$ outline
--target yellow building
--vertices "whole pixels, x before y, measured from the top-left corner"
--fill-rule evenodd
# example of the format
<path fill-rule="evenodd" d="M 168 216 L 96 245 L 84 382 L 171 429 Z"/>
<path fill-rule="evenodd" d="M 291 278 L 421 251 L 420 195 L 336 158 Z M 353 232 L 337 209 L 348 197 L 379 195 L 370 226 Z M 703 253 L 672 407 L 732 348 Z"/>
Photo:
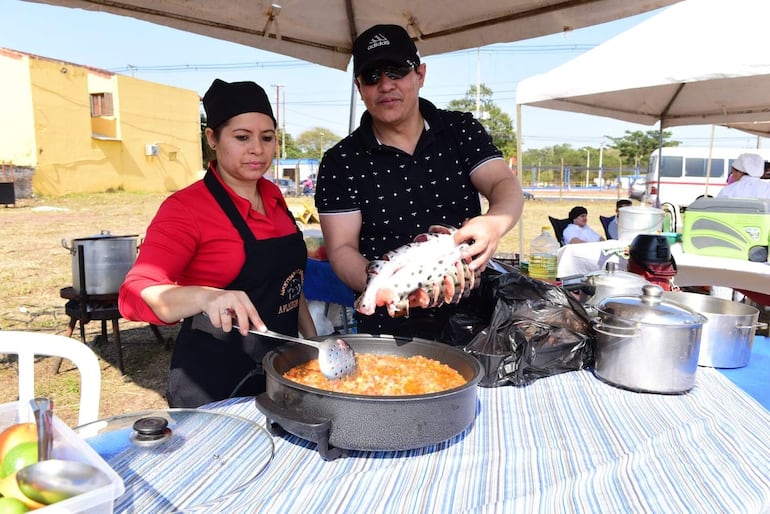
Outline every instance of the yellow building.
<path fill-rule="evenodd" d="M 146 81 L 97 69 L 7 49 L 0 48 L 0 114 L 0 163 L 11 164 L 16 171 L 16 195 L 24 198 L 24 180 L 33 194 L 50 196 L 116 190 L 143 192 L 170 192 L 180 189 L 199 178 L 202 162 L 200 132 L 200 98 L 196 92 Z"/>

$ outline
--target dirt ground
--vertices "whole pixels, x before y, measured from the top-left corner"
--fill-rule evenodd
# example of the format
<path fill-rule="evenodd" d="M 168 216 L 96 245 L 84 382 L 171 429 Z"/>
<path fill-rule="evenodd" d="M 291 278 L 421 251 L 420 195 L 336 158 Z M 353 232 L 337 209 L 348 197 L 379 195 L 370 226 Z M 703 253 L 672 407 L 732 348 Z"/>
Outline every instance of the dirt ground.
<path fill-rule="evenodd" d="M 120 320 L 120 328 L 125 374 L 118 370 L 114 337 L 112 333 L 111 323 L 107 323 L 107 340 L 101 333 L 101 322 L 95 321 L 86 324 L 86 343 L 99 357 L 102 382 L 100 404 L 100 418 L 118 414 L 143 410 L 168 407 L 164 397 L 171 351 L 165 348 L 166 341 L 172 344 L 176 329 L 172 327 L 159 328 L 165 340 L 158 343 L 148 325 Z M 35 368 L 36 394 L 53 398 L 57 415 L 71 426 L 76 426 L 79 400 L 79 373 L 70 361 L 63 360 L 58 373 L 54 371 L 56 359 L 48 357 L 36 360 Z M 16 378 L 16 362 L 12 359 L 6 359 L 0 365 L 0 403 L 16 400 L 17 383 Z M 77 327 L 73 338 L 79 338 Z"/>
<path fill-rule="evenodd" d="M 165 195 L 116 192 L 43 199 L 21 200 L 14 206 L 0 208 L 0 329 L 39 331 L 57 334 L 65 334 L 69 320 L 64 310 L 65 301 L 60 295 L 60 289 L 72 285 L 72 258 L 61 242 L 97 234 L 108 229 L 112 235 L 137 235 L 141 238 Z M 100 418 L 142 410 L 168 407 L 164 398 L 171 352 L 164 343 L 175 338 L 176 327 L 160 327 L 165 342 L 158 342 L 147 324 L 119 320 L 123 351 L 125 375 L 118 371 L 111 323 L 107 323 L 105 341 L 100 321 L 91 321 L 85 325 L 85 341 L 99 357 L 102 373 Z M 52 358 L 41 358 L 36 364 L 36 394 L 54 398 L 56 415 L 72 426 L 76 425 L 79 394 L 79 372 L 66 360 L 58 374 L 54 374 Z M 501 243 L 499 252 L 519 252 L 519 237 L 528 242 L 538 234 L 549 214 L 567 212 L 576 199 L 526 201 L 522 231 L 517 226 Z M 0 356 L 0 404 L 17 399 L 16 365 L 15 360 Z M 579 201 L 589 209 L 589 223 L 599 228 L 598 214 L 614 213 L 614 198 Z M 77 327 L 72 337 L 80 338 Z"/>
<path fill-rule="evenodd" d="M 92 236 L 108 230 L 114 235 L 142 235 L 164 196 L 147 194 L 142 195 L 117 192 L 52 199 L 19 200 L 15 206 L 0 208 L 0 237 L 4 243 L 0 246 L 0 329 L 7 330 L 39 331 L 56 334 L 65 334 L 70 320 L 63 309 L 66 302 L 60 295 L 60 289 L 72 285 L 72 256 L 62 244 L 76 238 Z M 85 325 L 85 340 L 100 359 L 102 375 L 100 417 L 153 408 L 167 407 L 164 395 L 170 353 L 165 344 L 158 343 L 148 325 L 121 320 L 119 326 L 123 350 L 125 375 L 118 370 L 111 322 L 106 323 L 107 339 L 103 337 L 101 321 L 91 321 Z M 79 373 L 69 361 L 64 361 L 58 374 L 53 372 L 53 358 L 40 358 L 35 365 L 35 394 L 54 398 L 56 415 L 72 426 L 76 425 L 80 390 Z M 13 357 L 0 356 L 0 403 L 16 400 L 18 387 L 16 363 Z M 160 327 L 164 339 L 173 339 L 177 329 L 171 327 Z M 79 326 L 71 337 L 79 339 Z"/>

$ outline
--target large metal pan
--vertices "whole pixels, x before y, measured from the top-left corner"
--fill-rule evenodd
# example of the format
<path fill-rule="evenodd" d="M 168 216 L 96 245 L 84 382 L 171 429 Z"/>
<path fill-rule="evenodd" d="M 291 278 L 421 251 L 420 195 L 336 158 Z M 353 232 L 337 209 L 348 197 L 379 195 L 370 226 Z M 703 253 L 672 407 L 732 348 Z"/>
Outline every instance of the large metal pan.
<path fill-rule="evenodd" d="M 467 381 L 463 386 L 439 393 L 409 396 L 364 396 L 324 391 L 287 380 L 282 375 L 291 368 L 317 357 L 315 349 L 302 345 L 286 344 L 267 354 L 263 361 L 267 382 L 267 391 L 256 397 L 256 406 L 268 419 L 271 432 L 280 433 L 284 430 L 301 438 L 317 443 L 319 452 L 324 459 L 331 460 L 344 454 L 342 450 L 389 451 L 404 450 L 428 446 L 451 438 L 465 430 L 475 419 L 477 405 L 477 384 L 483 376 L 483 367 L 474 357 L 457 348 L 433 341 L 356 334 L 343 336 L 355 352 L 405 356 L 421 355 L 441 362 L 457 370 Z"/>
<path fill-rule="evenodd" d="M 698 363 L 701 366 L 721 368 L 739 368 L 748 365 L 757 328 L 765 328 L 766 324 L 758 321 L 759 310 L 750 305 L 701 294 L 682 292 L 664 292 L 663 298 L 676 302 L 704 315 L 708 319 L 703 328 Z"/>

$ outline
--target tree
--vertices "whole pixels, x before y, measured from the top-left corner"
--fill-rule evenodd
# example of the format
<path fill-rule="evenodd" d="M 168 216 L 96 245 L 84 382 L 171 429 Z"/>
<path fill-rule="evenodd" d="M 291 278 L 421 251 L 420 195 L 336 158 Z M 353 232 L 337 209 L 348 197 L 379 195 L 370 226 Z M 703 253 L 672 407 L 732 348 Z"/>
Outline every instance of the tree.
<path fill-rule="evenodd" d="M 328 129 L 319 127 L 315 127 L 300 134 L 296 140 L 296 145 L 301 153 L 302 157 L 320 160 L 324 152 L 338 142 L 341 138 Z"/>
<path fill-rule="evenodd" d="M 290 133 L 285 133 L 283 129 L 279 129 L 280 141 L 281 148 L 277 148 L 275 155 L 277 158 L 280 154 L 283 158 L 290 159 L 298 159 L 303 157 L 303 153 Z"/>
<path fill-rule="evenodd" d="M 654 130 L 644 132 L 640 131 L 632 131 L 626 130 L 624 136 L 615 138 L 606 136 L 613 144 L 609 147 L 617 149 L 623 162 L 632 163 L 641 167 L 645 167 L 648 163 L 648 159 L 652 152 L 658 148 L 659 144 L 660 131 Z M 663 131 L 662 136 L 663 146 L 678 146 L 681 142 L 671 140 L 672 134 L 670 131 Z"/>
<path fill-rule="evenodd" d="M 202 169 L 208 169 L 209 162 L 216 158 L 215 153 L 209 146 L 206 139 L 205 134 L 205 129 L 207 125 L 207 119 L 205 113 L 201 112 L 200 115 L 200 136 L 202 152 Z"/>
<path fill-rule="evenodd" d="M 472 85 L 466 93 L 465 98 L 452 100 L 447 104 L 447 109 L 474 113 L 492 138 L 493 142 L 503 153 L 506 158 L 516 156 L 516 136 L 511 118 L 492 101 L 492 90 L 481 83 L 479 90 L 479 112 L 477 112 L 477 104 L 476 97 L 477 85 Z"/>

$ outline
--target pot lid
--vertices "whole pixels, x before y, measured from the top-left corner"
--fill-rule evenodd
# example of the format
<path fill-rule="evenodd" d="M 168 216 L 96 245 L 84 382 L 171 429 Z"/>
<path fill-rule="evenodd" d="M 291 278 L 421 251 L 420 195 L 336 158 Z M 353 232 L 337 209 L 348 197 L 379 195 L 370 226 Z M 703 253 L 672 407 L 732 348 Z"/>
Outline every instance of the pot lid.
<path fill-rule="evenodd" d="M 660 286 L 649 284 L 642 287 L 642 296 L 610 296 L 602 300 L 597 307 L 597 311 L 602 315 L 613 316 L 621 318 L 625 321 L 670 326 L 680 325 L 682 326 L 703 324 L 707 319 L 700 314 L 681 304 L 662 299 L 663 290 Z"/>
<path fill-rule="evenodd" d="M 608 286 L 612 288 L 622 289 L 626 289 L 634 287 L 638 287 L 640 294 L 643 286 L 650 283 L 640 275 L 626 271 L 618 270 L 614 262 L 608 262 L 606 265 L 606 271 L 598 271 L 586 275 L 586 282 L 595 286 Z"/>
<path fill-rule="evenodd" d="M 118 236 L 112 235 L 109 230 L 102 230 L 99 234 L 73 239 L 73 241 L 78 241 L 97 240 L 108 239 L 131 238 L 137 238 L 139 235 L 124 235 Z"/>
<path fill-rule="evenodd" d="M 169 409 L 136 412 L 108 418 L 80 426 L 74 429 L 117 473 L 124 481 L 126 492 L 116 499 L 115 512 L 180 512 L 217 503 L 254 481 L 267 466 L 273 457 L 274 447 L 272 437 L 265 429 L 253 421 L 237 416 L 196 409 Z"/>

